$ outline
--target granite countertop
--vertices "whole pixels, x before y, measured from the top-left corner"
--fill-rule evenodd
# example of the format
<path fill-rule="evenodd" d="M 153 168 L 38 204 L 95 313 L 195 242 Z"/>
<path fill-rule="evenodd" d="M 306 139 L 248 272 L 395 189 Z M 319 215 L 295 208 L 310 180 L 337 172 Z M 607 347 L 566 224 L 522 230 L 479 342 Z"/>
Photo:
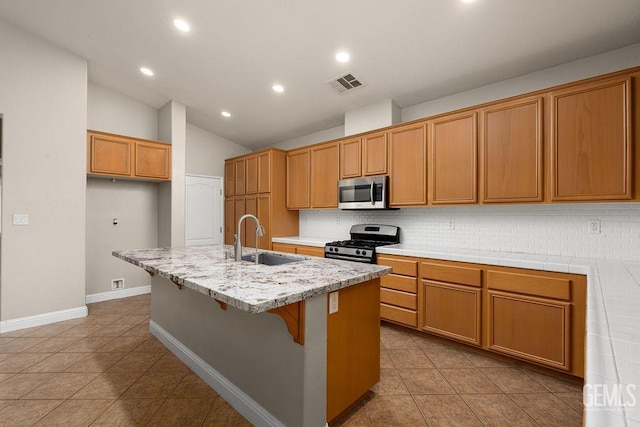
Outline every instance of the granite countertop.
<path fill-rule="evenodd" d="M 285 256 L 300 258 L 299 262 L 273 266 L 236 261 L 225 258 L 225 253 L 230 253 L 233 258 L 233 247 L 226 245 L 216 245 L 181 248 L 162 248 L 114 251 L 114 256 L 144 269 L 148 272 L 168 279 L 179 285 L 202 293 L 244 311 L 252 313 L 260 313 L 321 294 L 332 292 L 353 285 L 377 278 L 390 272 L 391 268 L 377 265 L 288 254 Z M 255 253 L 255 249 L 243 248 L 243 255 Z M 261 251 L 278 255 L 286 255 L 277 252 Z"/>

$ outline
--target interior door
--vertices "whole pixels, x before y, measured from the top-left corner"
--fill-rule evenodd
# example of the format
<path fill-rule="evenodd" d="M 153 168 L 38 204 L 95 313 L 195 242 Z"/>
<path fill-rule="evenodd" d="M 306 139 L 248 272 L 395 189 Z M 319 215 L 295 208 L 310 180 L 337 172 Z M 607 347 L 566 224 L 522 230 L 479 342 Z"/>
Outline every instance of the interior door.
<path fill-rule="evenodd" d="M 192 246 L 218 244 L 222 244 L 222 221 L 223 215 L 222 211 L 223 207 L 222 200 L 222 177 L 217 177 L 190 175 L 186 175 L 186 246 Z"/>

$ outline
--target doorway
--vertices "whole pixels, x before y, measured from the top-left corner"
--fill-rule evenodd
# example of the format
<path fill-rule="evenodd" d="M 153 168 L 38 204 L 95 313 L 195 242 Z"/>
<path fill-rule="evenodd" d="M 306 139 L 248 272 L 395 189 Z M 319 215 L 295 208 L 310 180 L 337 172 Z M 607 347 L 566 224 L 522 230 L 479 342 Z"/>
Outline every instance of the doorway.
<path fill-rule="evenodd" d="M 199 175 L 186 175 L 186 246 L 194 246 L 218 244 L 222 244 L 222 228 L 223 214 L 222 191 L 222 177 L 218 177 Z"/>

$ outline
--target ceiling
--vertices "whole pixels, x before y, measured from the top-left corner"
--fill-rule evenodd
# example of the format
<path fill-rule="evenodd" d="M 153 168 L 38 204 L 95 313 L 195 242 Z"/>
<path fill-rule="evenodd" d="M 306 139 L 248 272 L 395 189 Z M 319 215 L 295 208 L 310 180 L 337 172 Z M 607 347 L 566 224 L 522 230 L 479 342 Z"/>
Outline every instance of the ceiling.
<path fill-rule="evenodd" d="M 405 107 L 617 48 L 640 42 L 640 0 L 480 0 L 470 5 L 454 0 L 324 0 L 320 1 L 302 0 L 0 0 L 0 17 L 88 59 L 89 81 L 119 91 L 158 109 L 171 99 L 187 106 L 187 121 L 252 150 L 343 124 L 345 112 L 390 98 Z M 341 96 L 325 86 L 325 81 L 351 71 L 365 86 Z M 189 22 L 193 31 L 179 33 L 171 22 L 179 16 Z M 337 63 L 334 55 L 341 49 L 351 53 L 350 63 Z M 149 79 L 138 71 L 142 65 L 154 69 L 155 75 Z M 271 88 L 274 83 L 282 84 L 286 90 L 278 95 Z M 219 114 L 226 109 L 233 117 L 226 119 Z"/>

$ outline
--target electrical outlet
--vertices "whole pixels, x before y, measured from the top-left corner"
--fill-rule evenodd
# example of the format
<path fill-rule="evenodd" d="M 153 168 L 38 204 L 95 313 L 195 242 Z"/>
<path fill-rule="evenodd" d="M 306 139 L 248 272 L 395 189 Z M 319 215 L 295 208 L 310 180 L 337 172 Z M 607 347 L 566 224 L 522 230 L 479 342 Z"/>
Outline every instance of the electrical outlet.
<path fill-rule="evenodd" d="M 340 224 L 340 217 L 338 216 L 336 216 L 335 221 L 336 224 Z"/>
<path fill-rule="evenodd" d="M 451 218 L 448 221 L 448 229 L 452 229 L 451 230 L 455 229 L 455 219 Z"/>
<path fill-rule="evenodd" d="M 117 224 L 118 226 L 118 219 L 117 217 L 113 217 L 112 220 L 112 225 L 116 226 Z"/>
<path fill-rule="evenodd" d="M 588 224 L 588 233 L 591 234 L 600 234 L 601 232 L 601 224 L 600 220 L 590 220 Z"/>
<path fill-rule="evenodd" d="M 125 286 L 125 279 L 123 278 L 119 278 L 121 279 L 112 279 L 111 282 L 111 288 L 112 290 L 123 289 Z"/>

